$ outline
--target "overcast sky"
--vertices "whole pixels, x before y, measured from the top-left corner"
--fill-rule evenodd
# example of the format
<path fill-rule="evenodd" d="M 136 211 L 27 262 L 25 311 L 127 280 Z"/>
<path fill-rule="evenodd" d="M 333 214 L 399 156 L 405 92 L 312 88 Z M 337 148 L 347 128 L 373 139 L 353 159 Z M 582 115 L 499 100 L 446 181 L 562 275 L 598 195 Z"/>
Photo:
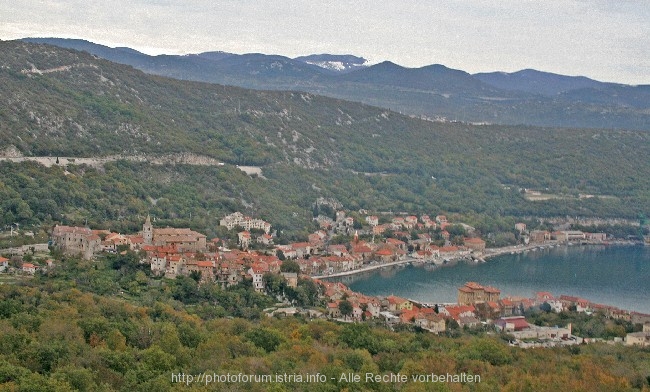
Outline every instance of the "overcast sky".
<path fill-rule="evenodd" d="M 569 75 L 584 75 L 598 80 L 634 84 L 650 84 L 650 3 L 646 0 L 538 0 L 485 0 L 389 0 L 278 0 L 272 1 L 246 0 L 0 0 L 0 40 L 28 37 L 51 37 L 80 38 L 110 46 L 126 46 L 151 54 L 179 54 L 218 50 L 236 53 L 255 52 L 293 57 L 317 53 L 354 54 L 376 62 L 388 60 L 407 67 L 417 67 L 437 63 L 472 73 L 492 71 L 511 72 L 527 68 Z"/>

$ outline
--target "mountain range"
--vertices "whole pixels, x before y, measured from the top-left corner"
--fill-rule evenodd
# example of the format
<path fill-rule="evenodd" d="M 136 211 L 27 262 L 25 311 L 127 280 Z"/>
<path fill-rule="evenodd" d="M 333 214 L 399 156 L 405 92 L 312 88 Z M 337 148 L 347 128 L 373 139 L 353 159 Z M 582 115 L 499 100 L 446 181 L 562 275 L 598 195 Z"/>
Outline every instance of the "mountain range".
<path fill-rule="evenodd" d="M 0 42 L 0 156 L 129 157 L 98 169 L 88 167 L 47 169 L 0 162 L 0 194 L 6 222 L 30 223 L 30 211 L 39 211 L 44 218 L 58 204 L 58 213 L 77 223 L 88 217 L 113 225 L 122 219 L 152 212 L 167 219 L 200 215 L 206 228 L 218 225 L 217 217 L 239 209 L 300 232 L 310 225 L 311 206 L 318 197 L 334 198 L 351 209 L 421 213 L 453 213 L 489 215 L 499 220 L 507 216 L 636 216 L 647 213 L 650 197 L 650 161 L 642 157 L 650 156 L 650 132 L 613 130 L 544 128 L 528 126 L 483 125 L 425 120 L 369 105 L 302 92 L 264 91 L 156 76 L 76 50 L 16 41 Z M 388 62 L 336 76 L 359 82 L 364 74 L 391 83 L 388 77 L 397 66 Z M 225 165 L 165 166 L 147 165 L 141 162 L 189 155 L 205 162 L 220 162 Z M 235 166 L 259 166 L 260 178 L 249 178 Z M 524 190 L 531 188 L 548 195 L 537 201 L 530 200 Z M 450 74 L 443 66 L 431 66 L 419 72 Z M 451 74 L 476 86 L 486 86 L 482 82 L 465 78 L 460 70 Z M 503 227 L 510 231 L 512 221 L 503 220 Z M 245 56 L 228 56 L 223 59 L 241 60 Z M 458 84 L 443 77 L 440 83 Z M 401 79 L 400 85 L 417 82 Z M 207 57 L 226 56 L 214 52 Z"/>
<path fill-rule="evenodd" d="M 374 105 L 410 115 L 442 121 L 456 121 L 512 125 L 521 124 L 550 127 L 650 130 L 650 85 L 633 86 L 602 82 L 579 76 L 565 76 L 529 69 L 511 73 L 498 72 L 473 74 L 436 64 L 418 68 L 406 68 L 388 61 L 371 65 L 363 58 L 350 55 L 310 55 L 293 59 L 283 56 L 254 53 L 241 55 L 223 52 L 209 52 L 187 55 L 166 55 L 150 56 L 128 48 L 112 48 L 83 40 L 48 38 L 26 38 L 28 42 L 47 44 L 84 51 L 111 61 L 132 66 L 147 73 L 180 79 L 206 82 L 262 90 L 281 90 L 302 91 Z"/>

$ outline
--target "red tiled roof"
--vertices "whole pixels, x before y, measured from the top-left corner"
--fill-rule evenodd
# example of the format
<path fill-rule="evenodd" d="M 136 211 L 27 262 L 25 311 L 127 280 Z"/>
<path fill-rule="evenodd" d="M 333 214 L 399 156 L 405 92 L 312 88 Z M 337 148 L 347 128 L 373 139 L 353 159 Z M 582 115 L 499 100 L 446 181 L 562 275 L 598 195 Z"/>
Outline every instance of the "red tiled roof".
<path fill-rule="evenodd" d="M 411 318 L 415 318 L 418 316 L 419 312 L 418 310 L 405 310 L 400 314 L 400 318 L 402 322 L 406 323 L 411 322 Z"/>
<path fill-rule="evenodd" d="M 471 289 L 476 290 L 483 289 L 483 286 L 475 282 L 466 282 L 464 286 Z"/>
<path fill-rule="evenodd" d="M 375 253 L 376 255 L 381 256 L 392 256 L 393 254 L 393 253 L 390 249 L 386 248 L 383 248 Z"/>
<path fill-rule="evenodd" d="M 504 323 L 509 323 L 513 324 L 515 330 L 520 330 L 524 329 L 529 328 L 529 325 L 523 316 L 516 316 L 512 317 L 508 317 L 502 318 L 496 321 L 500 324 L 501 323 L 506 324 Z"/>
<path fill-rule="evenodd" d="M 513 302 L 510 300 L 506 298 L 502 299 L 500 301 L 503 306 L 513 306 Z"/>
<path fill-rule="evenodd" d="M 392 295 L 387 297 L 388 302 L 392 304 L 402 304 L 406 302 L 407 302 L 407 300 L 403 298 Z"/>
<path fill-rule="evenodd" d="M 352 252 L 355 253 L 371 253 L 372 251 L 368 246 L 364 245 L 360 245 L 352 248 Z"/>
<path fill-rule="evenodd" d="M 497 303 L 492 301 L 488 301 L 487 304 L 490 308 L 495 309 L 499 309 L 499 305 Z"/>
<path fill-rule="evenodd" d="M 461 314 L 469 312 L 473 313 L 476 311 L 475 310 L 474 306 L 468 305 L 459 305 L 455 306 L 446 306 L 445 309 L 451 316 L 452 318 L 457 319 L 458 319 Z"/>

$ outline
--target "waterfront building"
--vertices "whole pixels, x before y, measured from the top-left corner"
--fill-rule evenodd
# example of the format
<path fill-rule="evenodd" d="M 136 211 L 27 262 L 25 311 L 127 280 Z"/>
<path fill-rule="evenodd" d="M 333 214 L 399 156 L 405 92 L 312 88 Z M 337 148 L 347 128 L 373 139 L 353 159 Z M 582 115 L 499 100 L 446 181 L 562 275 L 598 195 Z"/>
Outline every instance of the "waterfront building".
<path fill-rule="evenodd" d="M 475 282 L 468 282 L 463 286 L 458 289 L 458 304 L 463 305 L 471 305 L 483 302 L 495 302 L 499 301 L 500 294 L 500 290 L 490 286 L 483 286 Z"/>
<path fill-rule="evenodd" d="M 468 248 L 472 250 L 477 252 L 481 252 L 485 251 L 486 246 L 486 242 L 483 240 L 479 238 L 466 238 L 464 241 L 464 245 Z"/>

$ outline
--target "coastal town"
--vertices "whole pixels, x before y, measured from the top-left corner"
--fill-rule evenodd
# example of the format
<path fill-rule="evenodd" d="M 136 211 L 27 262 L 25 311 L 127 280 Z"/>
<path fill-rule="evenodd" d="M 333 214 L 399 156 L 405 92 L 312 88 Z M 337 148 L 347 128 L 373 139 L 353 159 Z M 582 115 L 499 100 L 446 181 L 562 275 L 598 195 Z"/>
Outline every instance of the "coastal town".
<path fill-rule="evenodd" d="M 493 256 L 543 247 L 574 243 L 601 244 L 609 241 L 605 233 L 590 233 L 574 230 L 528 230 L 525 223 L 516 223 L 513 229 L 517 236 L 517 244 L 499 248 L 487 248 L 485 240 L 475 235 L 475 229 L 464 223 L 449 221 L 445 215 L 429 216 L 402 215 L 387 217 L 367 214 L 360 223 L 340 208 L 332 218 L 321 215 L 314 217 L 319 229 L 308 236 L 307 241 L 281 244 L 276 244 L 277 236 L 270 223 L 235 212 L 222 218 L 219 224 L 233 234 L 231 239 L 212 238 L 188 228 L 154 227 L 151 217 L 147 216 L 139 233 L 130 234 L 61 225 L 53 227 L 49 246 L 65 254 L 91 260 L 99 255 L 130 251 L 137 252 L 141 264 L 148 266 L 152 276 L 171 279 L 181 276 L 194 276 L 200 284 L 211 282 L 225 289 L 250 281 L 255 292 L 273 295 L 268 289 L 270 276 L 277 276 L 287 287 L 296 288 L 301 280 L 310 280 L 318 285 L 321 307 L 303 308 L 278 295 L 285 305 L 270 309 L 269 315 L 289 315 L 298 313 L 345 322 L 379 322 L 390 328 L 408 326 L 439 334 L 455 329 L 482 329 L 508 334 L 512 345 L 530 347 L 579 344 L 590 341 L 573 334 L 571 324 L 550 327 L 534 325 L 526 320 L 526 310 L 540 308 L 557 313 L 565 311 L 589 314 L 599 313 L 612 320 L 620 320 L 643 326 L 637 331 L 615 340 L 623 344 L 650 346 L 650 315 L 621 309 L 572 296 L 538 292 L 531 298 L 501 296 L 500 289 L 469 281 L 457 291 L 457 303 L 425 303 L 392 295 L 381 297 L 354 292 L 341 282 L 331 282 L 329 278 L 407 263 L 428 265 L 434 268 L 462 261 L 480 263 Z M 39 270 L 55 268 L 56 261 L 48 259 L 41 264 L 22 262 L 19 268 L 11 267 L 9 259 L 0 256 L 0 271 L 33 275 Z M 296 268 L 282 268 L 290 262 Z"/>

